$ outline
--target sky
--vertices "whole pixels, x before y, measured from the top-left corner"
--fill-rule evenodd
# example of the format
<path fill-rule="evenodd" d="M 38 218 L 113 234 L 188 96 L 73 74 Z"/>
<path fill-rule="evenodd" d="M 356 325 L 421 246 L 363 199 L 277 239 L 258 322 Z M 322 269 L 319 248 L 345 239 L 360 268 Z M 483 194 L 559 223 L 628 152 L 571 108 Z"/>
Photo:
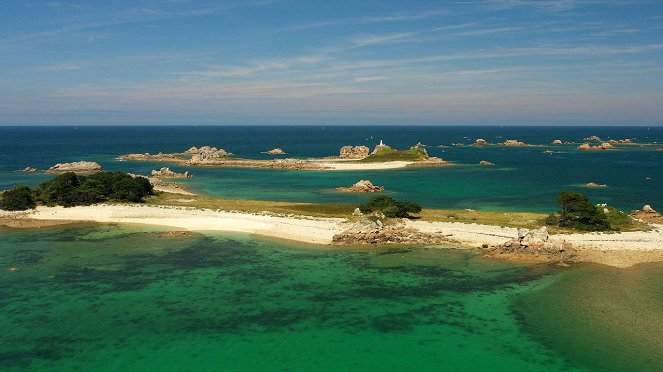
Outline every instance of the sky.
<path fill-rule="evenodd" d="M 519 125 L 663 125 L 663 0 L 469 0 L 463 1 L 379 0 L 239 0 L 217 1 L 169 0 L 61 1 L 1 0 L 0 5 L 0 125 L 219 124 L 325 124 Z"/>

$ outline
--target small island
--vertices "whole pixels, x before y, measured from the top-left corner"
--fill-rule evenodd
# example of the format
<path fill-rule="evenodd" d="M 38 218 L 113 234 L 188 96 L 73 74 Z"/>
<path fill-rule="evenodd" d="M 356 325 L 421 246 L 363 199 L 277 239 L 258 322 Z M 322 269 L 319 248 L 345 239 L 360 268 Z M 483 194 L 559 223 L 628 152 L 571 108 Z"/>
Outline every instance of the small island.
<path fill-rule="evenodd" d="M 406 150 L 398 150 L 380 142 L 371 153 L 367 146 L 342 146 L 337 157 L 298 159 L 291 158 L 268 160 L 234 158 L 231 152 L 211 146 L 193 147 L 181 153 L 160 153 L 156 154 L 144 153 L 129 154 L 118 156 L 121 160 L 167 162 L 189 166 L 227 167 L 244 168 L 267 168 L 293 170 L 316 170 L 320 171 L 353 170 L 390 169 L 408 167 L 432 167 L 453 165 L 449 162 L 429 155 L 423 146 L 415 146 Z M 280 154 L 279 150 L 285 154 L 281 148 L 270 150 L 272 155 Z"/>

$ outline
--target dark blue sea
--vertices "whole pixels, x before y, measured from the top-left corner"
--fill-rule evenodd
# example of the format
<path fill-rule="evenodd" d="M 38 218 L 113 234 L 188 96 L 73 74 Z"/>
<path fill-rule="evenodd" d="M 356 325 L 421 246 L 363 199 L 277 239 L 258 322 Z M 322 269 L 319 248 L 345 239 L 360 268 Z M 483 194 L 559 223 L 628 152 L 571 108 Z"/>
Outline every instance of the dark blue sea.
<path fill-rule="evenodd" d="M 384 185 L 389 196 L 414 201 L 431 208 L 467 208 L 487 210 L 515 210 L 548 212 L 556 210 L 555 198 L 560 190 L 567 189 L 585 192 L 596 203 L 608 203 L 624 210 L 640 208 L 646 203 L 663 210 L 663 151 L 655 151 L 663 145 L 663 127 L 499 127 L 369 126 L 81 126 L 77 127 L 0 127 L 0 189 L 7 189 L 19 184 L 35 185 L 51 177 L 42 173 L 31 174 L 16 171 L 27 166 L 45 169 L 56 163 L 83 160 L 97 161 L 107 170 L 120 170 L 142 174 L 167 164 L 120 161 L 115 157 L 128 153 L 182 152 L 192 146 L 208 145 L 226 149 L 238 157 L 261 159 L 270 156 L 260 153 L 278 146 L 288 152 L 288 157 L 318 157 L 336 155 L 342 145 L 365 145 L 372 148 L 381 140 L 395 148 L 407 148 L 419 142 L 428 145 L 429 154 L 457 163 L 456 167 L 336 172 L 321 172 L 254 169 L 221 169 L 199 168 L 188 169 L 195 177 L 185 182 L 192 190 L 221 197 L 310 202 L 351 203 L 365 200 L 367 196 L 342 194 L 332 191 L 335 187 L 349 185 L 361 179 L 369 179 L 375 184 Z M 479 137 L 495 143 L 513 138 L 531 144 L 548 145 L 555 139 L 578 142 L 592 134 L 607 139 L 633 138 L 638 144 L 611 151 L 578 151 L 574 145 L 516 148 L 494 147 L 483 148 L 451 146 L 456 143 L 472 144 Z M 582 186 L 589 182 L 604 184 L 608 187 L 591 189 Z M 495 163 L 493 167 L 477 166 L 482 159 Z M 170 167 L 180 172 L 186 168 L 175 165 Z M 559 153 L 545 154 L 547 148 Z"/>

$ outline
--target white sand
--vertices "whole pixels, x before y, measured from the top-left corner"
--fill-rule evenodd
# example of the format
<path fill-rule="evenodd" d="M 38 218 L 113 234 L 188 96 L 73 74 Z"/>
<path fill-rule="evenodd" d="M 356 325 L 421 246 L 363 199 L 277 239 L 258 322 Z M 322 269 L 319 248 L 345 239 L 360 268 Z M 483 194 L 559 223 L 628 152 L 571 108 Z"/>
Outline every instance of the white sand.
<path fill-rule="evenodd" d="M 349 162 L 337 161 L 322 161 L 314 163 L 320 166 L 328 169 L 324 170 L 338 170 L 342 171 L 355 170 L 374 170 L 391 169 L 404 168 L 415 162 L 399 161 L 368 163 Z"/>
<path fill-rule="evenodd" d="M 332 236 L 344 230 L 338 225 L 344 219 L 316 218 L 300 218 L 217 211 L 182 207 L 163 207 L 140 205 L 96 205 L 67 208 L 61 207 L 40 207 L 26 217 L 42 220 L 56 220 L 125 223 L 133 223 L 166 226 L 195 231 L 224 231 L 250 233 L 310 243 L 327 244 L 331 242 Z"/>

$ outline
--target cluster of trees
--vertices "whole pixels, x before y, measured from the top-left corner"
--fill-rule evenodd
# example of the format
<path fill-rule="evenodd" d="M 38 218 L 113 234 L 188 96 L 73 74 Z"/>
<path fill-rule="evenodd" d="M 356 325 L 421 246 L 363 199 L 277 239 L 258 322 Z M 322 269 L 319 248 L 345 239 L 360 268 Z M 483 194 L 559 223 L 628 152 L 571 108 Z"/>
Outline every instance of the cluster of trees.
<path fill-rule="evenodd" d="M 68 207 L 80 205 L 88 205 L 107 201 L 126 202 L 143 202 L 145 196 L 154 195 L 153 187 L 147 178 L 141 177 L 135 177 L 123 172 L 101 172 L 86 176 L 79 175 L 70 172 L 62 174 L 47 182 L 41 184 L 32 190 L 26 186 L 20 185 L 2 194 L 0 201 L 0 209 L 9 210 L 23 210 L 34 208 L 37 203 L 50 206 L 57 205 Z"/>
<path fill-rule="evenodd" d="M 557 201 L 561 208 L 561 210 L 558 215 L 550 215 L 546 220 L 547 224 L 587 231 L 604 231 L 613 229 L 607 215 L 602 209 L 592 204 L 586 196 L 582 194 L 570 191 L 561 191 L 557 199 Z"/>
<path fill-rule="evenodd" d="M 359 208 L 362 213 L 366 214 L 374 212 L 381 212 L 385 217 L 394 218 L 414 218 L 409 213 L 418 213 L 422 210 L 421 206 L 413 202 L 402 202 L 386 196 L 379 196 L 366 203 L 361 204 Z"/>

